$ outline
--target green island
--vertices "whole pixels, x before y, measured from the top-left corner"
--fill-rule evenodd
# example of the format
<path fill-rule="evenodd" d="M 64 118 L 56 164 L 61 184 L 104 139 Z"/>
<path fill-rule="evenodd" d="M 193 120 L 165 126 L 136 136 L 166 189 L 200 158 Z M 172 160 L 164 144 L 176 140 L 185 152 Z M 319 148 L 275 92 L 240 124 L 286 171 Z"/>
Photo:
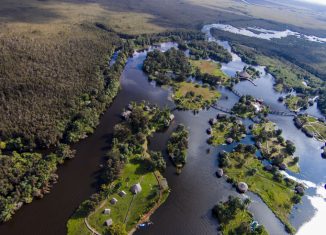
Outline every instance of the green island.
<path fill-rule="evenodd" d="M 207 129 L 207 133 L 211 135 L 209 139 L 208 138 L 208 143 L 214 146 L 217 146 L 226 143 L 230 144 L 234 142 L 234 141 L 238 142 L 239 141 L 246 135 L 246 131 L 245 127 L 242 123 L 242 121 L 233 116 L 228 117 L 228 116 L 222 114 L 218 114 L 217 118 L 210 119 L 211 128 Z"/>
<path fill-rule="evenodd" d="M 281 135 L 283 130 L 279 129 L 276 129 L 276 125 L 272 122 L 268 121 L 264 121 L 258 124 L 254 124 L 252 128 L 252 133 L 254 138 L 256 142 L 256 146 L 261 150 L 262 156 L 273 164 L 283 170 L 288 169 L 294 172 L 299 172 L 300 170 L 298 165 L 299 157 L 292 157 L 296 149 L 294 143 L 288 140 L 286 142 Z"/>
<path fill-rule="evenodd" d="M 269 108 L 262 104 L 262 102 L 249 95 L 245 95 L 240 98 L 238 102 L 233 106 L 232 111 L 235 114 L 243 118 L 253 118 L 257 116 L 265 116 L 269 113 Z"/>
<path fill-rule="evenodd" d="M 147 57 L 144 62 L 143 69 L 149 75 L 149 79 L 155 81 L 161 85 L 168 85 L 173 87 L 173 99 L 179 109 L 193 110 L 196 111 L 208 107 L 217 101 L 221 95 L 216 89 L 210 88 L 207 84 L 202 85 L 191 83 L 186 81 L 193 71 L 193 67 L 186 56 L 183 51 L 173 48 L 165 52 L 163 52 L 156 50 L 148 53 Z"/>
<path fill-rule="evenodd" d="M 285 99 L 285 104 L 288 108 L 289 110 L 297 112 L 301 110 L 302 109 L 307 109 L 309 105 L 309 100 L 307 96 L 287 95 Z"/>
<path fill-rule="evenodd" d="M 211 42 L 204 40 L 193 40 L 187 43 L 186 42 L 186 46 L 189 50 L 190 57 L 197 60 L 202 59 L 206 60 L 207 59 L 211 59 L 217 61 L 228 63 L 232 60 L 232 55 L 224 48 L 217 43 L 212 41 Z"/>
<path fill-rule="evenodd" d="M 258 195 L 281 221 L 284 223 L 286 231 L 293 234 L 295 230 L 290 223 L 289 218 L 293 205 L 301 201 L 301 195 L 294 190 L 298 185 L 293 180 L 283 177 L 275 167 L 265 167 L 259 159 L 255 156 L 256 148 L 251 145 L 245 145 L 239 144 L 231 153 L 221 152 L 219 158 L 219 166 L 224 169 L 228 182 L 233 184 L 239 188 L 239 183 L 244 182 L 246 185 L 248 190 Z"/>
<path fill-rule="evenodd" d="M 210 88 L 209 86 L 196 84 L 188 82 L 183 82 L 175 84 L 174 91 L 173 99 L 179 109 L 194 110 L 199 110 L 212 105 L 213 104 L 220 98 L 221 94 L 214 88 Z"/>
<path fill-rule="evenodd" d="M 161 152 L 148 152 L 148 142 L 147 138 L 154 132 L 167 128 L 171 121 L 171 112 L 167 109 L 161 110 L 155 106 L 144 103 L 133 103 L 130 107 L 129 112 L 125 111 L 123 116 L 125 120 L 114 127 L 114 135 L 112 148 L 107 155 L 107 162 L 103 170 L 103 179 L 108 182 L 101 187 L 101 192 L 95 194 L 88 200 L 84 202 L 70 219 L 67 224 L 68 235 L 80 234 L 87 229 L 86 221 L 91 228 L 102 234 L 115 234 L 111 229 L 118 229 L 121 234 L 126 234 L 137 226 L 138 223 L 142 223 L 148 220 L 150 215 L 164 202 L 169 193 L 167 182 L 159 172 L 165 169 L 165 162 Z"/>
<path fill-rule="evenodd" d="M 226 235 L 231 234 L 235 234 L 258 235 L 268 235 L 268 233 L 263 225 L 259 225 L 257 221 L 254 220 L 253 215 L 249 212 L 247 208 L 250 203 L 250 199 L 247 198 L 243 201 L 237 197 L 229 196 L 227 201 L 223 202 L 219 202 L 212 210 L 213 215 L 216 217 L 220 225 L 219 228 L 222 234 Z"/>
<path fill-rule="evenodd" d="M 228 85 L 230 81 L 230 78 L 222 71 L 221 70 L 221 66 L 220 64 L 210 60 L 190 60 L 191 65 L 192 63 L 193 71 L 194 76 L 195 75 L 196 79 L 199 79 L 205 83 L 209 84 L 214 86 L 219 84 Z"/>
<path fill-rule="evenodd" d="M 187 152 L 188 146 L 189 131 L 187 130 L 185 126 L 180 124 L 172 134 L 170 138 L 169 139 L 167 146 L 167 150 L 168 154 L 172 161 L 179 171 L 181 170 L 181 169 L 186 163 Z"/>
<path fill-rule="evenodd" d="M 309 137 L 314 137 L 319 141 L 325 142 L 326 138 L 326 124 L 324 119 L 318 119 L 314 117 L 307 115 L 299 115 L 294 118 L 294 122 L 296 126 L 300 129 Z"/>

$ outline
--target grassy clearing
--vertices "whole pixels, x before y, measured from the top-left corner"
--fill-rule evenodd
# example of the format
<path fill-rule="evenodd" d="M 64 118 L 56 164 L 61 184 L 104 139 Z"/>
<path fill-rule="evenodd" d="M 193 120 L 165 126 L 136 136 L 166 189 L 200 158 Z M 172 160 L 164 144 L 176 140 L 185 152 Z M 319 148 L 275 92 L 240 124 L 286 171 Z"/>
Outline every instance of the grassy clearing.
<path fill-rule="evenodd" d="M 131 230 L 145 213 L 149 211 L 154 204 L 159 201 L 159 185 L 153 172 L 147 170 L 144 164 L 136 159 L 130 159 L 130 163 L 126 164 L 120 177 L 118 180 L 112 183 L 112 187 L 118 188 L 116 193 L 109 195 L 106 201 L 102 205 L 102 206 L 96 209 L 95 213 L 91 214 L 88 219 L 90 225 L 103 234 L 106 230 L 105 221 L 110 218 L 116 223 L 119 222 L 126 224 L 127 231 Z M 142 187 L 142 191 L 138 194 L 134 196 L 130 191 L 130 187 L 136 183 L 140 183 Z M 111 214 L 106 216 L 103 212 L 105 208 L 111 208 Z M 117 194 L 123 189 L 128 195 L 121 197 Z M 116 205 L 111 205 L 110 200 L 115 197 L 118 201 Z"/>
<path fill-rule="evenodd" d="M 237 197 L 229 196 L 228 201 L 224 202 L 220 202 L 216 205 L 214 207 L 212 211 L 214 216 L 216 216 L 219 222 L 222 234 L 235 234 L 258 235 L 266 235 L 268 234 L 263 225 L 256 224 L 255 226 L 251 226 L 254 219 L 252 214 L 248 210 L 248 206 L 250 203 L 250 199 L 246 199 L 242 201 L 241 199 Z"/>
<path fill-rule="evenodd" d="M 326 139 L 326 126 L 325 122 L 322 122 L 315 118 L 316 117 L 308 116 L 298 116 L 299 120 L 303 123 L 303 126 L 302 127 L 308 130 L 313 133 L 314 133 L 315 138 L 320 141 L 323 141 L 323 143 Z"/>
<path fill-rule="evenodd" d="M 186 82 L 180 82 L 182 83 L 177 83 L 176 86 L 173 98 L 176 103 L 178 108 L 190 110 L 198 110 L 207 107 L 211 105 L 217 101 L 221 95 L 218 91 L 214 89 L 210 89 L 209 87 L 204 87 L 197 84 L 190 83 Z"/>
<path fill-rule="evenodd" d="M 229 118 L 225 117 L 227 118 L 222 118 L 218 119 L 217 123 L 213 124 L 212 127 L 212 132 L 211 136 L 208 141 L 211 145 L 217 146 L 226 143 L 227 138 L 231 138 L 235 141 L 240 141 L 246 133 L 244 125 L 236 122 L 237 121 L 233 118 Z"/>
<path fill-rule="evenodd" d="M 303 108 L 306 107 L 308 107 L 308 98 L 306 97 L 304 98 L 297 96 L 292 95 L 285 98 L 285 103 L 289 110 L 294 111 L 298 111 Z"/>
<path fill-rule="evenodd" d="M 200 72 L 203 73 L 207 73 L 207 74 L 222 78 L 224 84 L 226 82 L 230 79 L 222 70 L 221 72 L 221 65 L 213 61 L 203 60 L 190 60 L 190 62 L 194 68 L 199 68 Z"/>
<path fill-rule="evenodd" d="M 253 127 L 252 133 L 256 140 L 256 143 L 261 146 L 259 147 L 263 157 L 269 160 L 276 165 L 283 163 L 287 165 L 288 169 L 294 172 L 299 172 L 300 170 L 299 166 L 293 157 L 294 156 L 288 152 L 287 147 L 288 143 L 280 136 L 281 130 L 277 135 L 276 126 L 274 123 L 270 122 L 263 122 L 265 123 L 255 124 Z"/>
<path fill-rule="evenodd" d="M 248 184 L 249 190 L 259 195 L 262 199 L 279 219 L 286 225 L 292 227 L 288 218 L 294 204 L 292 199 L 295 194 L 294 190 L 290 187 L 282 180 L 279 182 L 273 179 L 273 174 L 264 170 L 261 162 L 257 158 L 254 154 L 245 153 L 241 152 L 233 152 L 228 155 L 228 159 L 229 163 L 227 167 L 225 167 L 226 174 L 235 182 L 245 182 Z M 253 174 L 250 172 L 252 171 L 256 172 Z"/>

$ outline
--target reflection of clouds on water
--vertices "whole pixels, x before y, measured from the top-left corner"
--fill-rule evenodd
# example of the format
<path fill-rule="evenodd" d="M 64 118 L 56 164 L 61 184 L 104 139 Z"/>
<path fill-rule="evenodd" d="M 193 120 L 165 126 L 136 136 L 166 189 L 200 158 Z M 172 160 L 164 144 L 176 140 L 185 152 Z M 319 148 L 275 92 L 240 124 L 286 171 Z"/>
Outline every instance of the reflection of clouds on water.
<path fill-rule="evenodd" d="M 320 184 L 318 185 L 312 182 L 305 180 L 299 179 L 286 173 L 287 172 L 282 172 L 285 176 L 300 183 L 304 184 L 307 188 L 308 189 L 314 189 L 315 192 L 314 195 L 307 195 L 307 199 L 308 199 L 315 210 L 315 212 L 312 218 L 301 226 L 298 230 L 297 235 L 306 235 L 308 234 L 321 235 L 325 234 L 324 229 L 324 224 L 323 224 L 326 217 L 326 191 L 324 187 L 324 185 Z"/>
<path fill-rule="evenodd" d="M 281 31 L 269 30 L 261 28 L 256 27 L 238 28 L 235 27 L 231 25 L 221 24 L 212 24 L 210 25 L 206 25 L 204 30 L 209 30 L 213 28 L 232 33 L 246 36 L 258 38 L 266 40 L 277 39 L 285 38 L 289 36 L 293 36 L 313 42 L 324 43 L 326 43 L 326 38 L 322 38 L 312 35 L 306 35 L 296 32 L 286 29 L 288 30 Z"/>

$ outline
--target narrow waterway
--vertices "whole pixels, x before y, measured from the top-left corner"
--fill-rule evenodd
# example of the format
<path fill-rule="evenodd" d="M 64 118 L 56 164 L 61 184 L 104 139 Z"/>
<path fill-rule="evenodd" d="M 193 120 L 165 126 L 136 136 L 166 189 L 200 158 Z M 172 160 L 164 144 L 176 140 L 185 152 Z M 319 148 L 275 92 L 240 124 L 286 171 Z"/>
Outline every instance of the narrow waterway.
<path fill-rule="evenodd" d="M 217 221 L 211 216 L 211 209 L 218 201 L 226 200 L 229 195 L 237 195 L 241 197 L 250 197 L 254 202 L 249 206 L 256 220 L 263 224 L 272 235 L 278 235 L 285 234 L 283 226 L 260 198 L 253 194 L 239 195 L 225 180 L 216 178 L 215 173 L 217 165 L 217 153 L 221 150 L 231 150 L 234 145 L 224 145 L 214 148 L 206 144 L 207 136 L 205 132 L 208 126 L 208 120 L 216 115 L 218 111 L 212 109 L 202 111 L 196 115 L 188 111 L 174 111 L 176 119 L 167 131 L 155 134 L 150 140 L 150 148 L 154 150 L 164 150 L 169 136 L 174 127 L 179 123 L 185 124 L 190 129 L 190 137 L 187 163 L 180 175 L 176 175 L 175 169 L 169 162 L 165 174 L 172 192 L 168 199 L 154 214 L 151 219 L 155 223 L 147 229 L 137 230 L 136 234 L 216 234 Z M 32 204 L 23 206 L 16 214 L 12 220 L 0 226 L 0 234 L 21 235 L 53 234 L 57 235 L 66 234 L 66 222 L 80 203 L 97 190 L 98 186 L 97 178 L 101 164 L 110 145 L 113 126 L 120 121 L 120 114 L 125 106 L 131 101 L 140 101 L 145 100 L 163 107 L 167 106 L 173 109 L 174 105 L 169 98 L 170 91 L 156 86 L 148 81 L 147 77 L 141 70 L 147 51 L 136 53 L 128 61 L 121 78 L 122 89 L 111 106 L 102 117 L 100 124 L 93 135 L 72 147 L 77 150 L 76 158 L 67 162 L 59 168 L 59 182 L 52 188 L 51 193 L 40 200 L 35 200 Z M 320 149 L 321 143 L 307 137 L 294 126 L 291 118 L 271 115 L 270 119 L 283 129 L 283 136 L 287 139 L 293 140 L 297 147 L 296 155 L 300 157 L 301 174 L 290 175 L 305 181 L 308 187 L 307 194 L 303 199 L 303 203 L 295 207 L 291 216 L 292 222 L 297 229 L 312 218 L 316 219 L 319 212 L 315 207 L 325 207 L 325 203 L 320 205 L 322 183 L 326 181 L 325 175 L 326 163 L 320 156 Z M 243 94 L 250 94 L 258 98 L 262 98 L 271 108 L 286 110 L 283 104 L 277 102 L 278 95 L 273 89 L 273 77 L 269 74 L 265 73 L 263 67 L 256 67 L 262 71 L 262 75 L 257 81 L 257 88 L 248 82 L 241 82 L 235 88 Z M 245 65 L 238 56 L 232 53 L 234 61 L 222 65 L 222 70 L 230 75 L 234 75 L 236 71 L 241 70 Z M 238 97 L 228 90 L 223 88 L 218 88 L 222 94 L 219 105 L 225 107 L 230 108 L 238 101 Z M 163 43 L 160 48 L 162 52 L 177 45 L 172 43 Z M 242 141 L 251 144 L 250 135 Z M 223 45 L 230 50 L 229 45 L 225 42 L 218 42 Z M 309 112 L 319 113 L 317 109 L 312 107 Z M 323 233 L 313 233 L 318 235 Z"/>

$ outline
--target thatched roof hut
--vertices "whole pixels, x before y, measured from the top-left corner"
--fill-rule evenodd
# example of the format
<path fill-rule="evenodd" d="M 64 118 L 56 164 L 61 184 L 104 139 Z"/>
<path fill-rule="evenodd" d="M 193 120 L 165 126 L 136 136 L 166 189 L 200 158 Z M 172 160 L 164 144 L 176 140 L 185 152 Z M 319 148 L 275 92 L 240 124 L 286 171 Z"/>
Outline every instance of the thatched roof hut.
<path fill-rule="evenodd" d="M 273 167 L 271 164 L 268 164 L 264 166 L 264 169 L 267 171 L 272 171 Z"/>
<path fill-rule="evenodd" d="M 109 227 L 113 224 L 113 223 L 112 219 L 109 219 L 105 221 L 106 226 Z"/>
<path fill-rule="evenodd" d="M 110 201 L 111 204 L 114 205 L 119 201 L 115 198 L 112 198 Z"/>
<path fill-rule="evenodd" d="M 212 125 L 216 124 L 217 123 L 217 119 L 213 118 L 212 117 L 209 121 L 209 124 Z"/>
<path fill-rule="evenodd" d="M 233 139 L 231 138 L 227 138 L 226 141 L 227 144 L 232 144 L 233 143 Z"/>
<path fill-rule="evenodd" d="M 223 169 L 219 168 L 218 168 L 216 172 L 216 176 L 220 178 L 221 177 L 222 177 L 224 173 Z"/>
<path fill-rule="evenodd" d="M 107 208 L 105 208 L 103 212 L 103 214 L 110 214 L 111 213 L 111 209 Z"/>
<path fill-rule="evenodd" d="M 117 194 L 121 197 L 122 197 L 126 196 L 126 192 L 122 190 L 123 191 L 121 191 Z"/>
<path fill-rule="evenodd" d="M 247 71 L 242 71 L 238 73 L 239 80 L 240 79 L 250 79 L 251 77 L 250 73 L 249 75 Z"/>
<path fill-rule="evenodd" d="M 209 128 L 206 130 L 207 134 L 211 135 L 212 131 L 212 128 Z"/>
<path fill-rule="evenodd" d="M 134 184 L 131 188 L 131 192 L 134 194 L 137 194 L 141 192 L 142 191 L 142 187 L 141 187 L 140 183 L 136 183 L 138 184 Z"/>
<path fill-rule="evenodd" d="M 237 186 L 237 190 L 241 193 L 244 193 L 248 191 L 248 185 L 244 182 L 239 182 Z"/>
<path fill-rule="evenodd" d="M 280 171 L 281 170 L 286 170 L 287 169 L 287 165 L 284 163 L 283 163 L 279 164 Z"/>
<path fill-rule="evenodd" d="M 305 190 L 303 186 L 299 185 L 298 184 L 295 188 L 295 190 L 298 194 L 303 195 Z"/>

